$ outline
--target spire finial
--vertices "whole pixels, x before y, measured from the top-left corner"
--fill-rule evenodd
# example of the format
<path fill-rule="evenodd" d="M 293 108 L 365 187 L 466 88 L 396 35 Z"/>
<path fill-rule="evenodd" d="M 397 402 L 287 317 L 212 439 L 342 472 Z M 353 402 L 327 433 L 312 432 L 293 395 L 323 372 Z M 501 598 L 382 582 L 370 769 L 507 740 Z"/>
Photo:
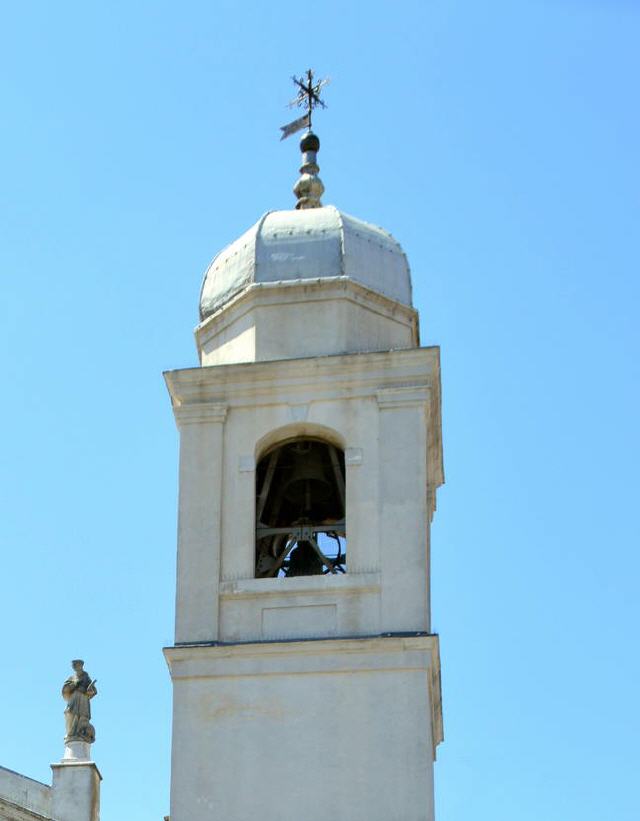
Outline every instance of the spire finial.
<path fill-rule="evenodd" d="M 300 149 L 302 153 L 302 163 L 300 169 L 300 176 L 293 187 L 293 191 L 297 198 L 296 209 L 318 208 L 322 206 L 321 197 L 324 192 L 324 186 L 318 175 L 319 169 L 316 159 L 320 144 L 319 138 L 311 131 L 307 131 L 300 140 Z"/>
<path fill-rule="evenodd" d="M 297 96 L 289 103 L 289 107 L 297 106 L 306 108 L 306 112 L 303 116 L 281 128 L 282 133 L 281 140 L 306 127 L 307 133 L 301 138 L 300 145 L 302 156 L 301 175 L 294 186 L 293 190 L 297 198 L 296 209 L 304 209 L 321 207 L 321 197 L 324 192 L 324 186 L 318 175 L 317 155 L 320 145 L 319 139 L 311 130 L 313 109 L 318 106 L 326 109 L 326 105 L 320 97 L 320 91 L 328 83 L 329 79 L 320 80 L 314 83 L 313 71 L 308 69 L 305 77 L 300 78 L 293 76 L 292 80 L 298 89 Z"/>

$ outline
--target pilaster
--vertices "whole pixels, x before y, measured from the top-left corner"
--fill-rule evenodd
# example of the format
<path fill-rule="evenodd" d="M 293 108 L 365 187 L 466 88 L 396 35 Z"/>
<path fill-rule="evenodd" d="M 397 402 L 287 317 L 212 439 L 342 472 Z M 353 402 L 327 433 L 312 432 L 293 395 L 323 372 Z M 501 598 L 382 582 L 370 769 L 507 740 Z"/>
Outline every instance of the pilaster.
<path fill-rule="evenodd" d="M 381 602 L 381 623 L 387 631 L 429 630 L 430 622 L 428 607 L 429 569 L 427 560 L 428 516 L 426 492 L 427 482 L 427 441 L 426 418 L 431 389 L 423 385 L 415 385 L 380 389 L 376 394 L 379 410 L 380 469 L 378 473 L 380 506 L 379 519 L 381 566 L 383 582 Z"/>
<path fill-rule="evenodd" d="M 220 528 L 222 493 L 223 429 L 227 411 L 226 404 L 214 402 L 195 402 L 173 407 L 180 433 L 180 457 L 176 615 L 176 642 L 216 640 L 218 634 L 218 583 L 220 572 Z"/>

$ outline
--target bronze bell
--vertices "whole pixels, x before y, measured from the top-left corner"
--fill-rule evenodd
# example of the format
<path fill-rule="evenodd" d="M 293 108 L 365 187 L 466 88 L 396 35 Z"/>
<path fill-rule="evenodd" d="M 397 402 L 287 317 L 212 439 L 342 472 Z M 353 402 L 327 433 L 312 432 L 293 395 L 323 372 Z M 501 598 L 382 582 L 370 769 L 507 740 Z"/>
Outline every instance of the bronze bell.
<path fill-rule="evenodd" d="M 290 555 L 287 577 L 319 575 L 323 574 L 323 563 L 309 542 L 300 541 Z"/>
<path fill-rule="evenodd" d="M 327 467 L 324 462 L 321 448 L 318 443 L 312 441 L 296 442 L 290 446 L 287 461 L 291 462 L 290 473 L 284 483 L 283 494 L 286 500 L 304 512 L 310 511 L 315 505 L 325 503 L 332 495 L 334 491 L 333 484 L 327 472 Z"/>

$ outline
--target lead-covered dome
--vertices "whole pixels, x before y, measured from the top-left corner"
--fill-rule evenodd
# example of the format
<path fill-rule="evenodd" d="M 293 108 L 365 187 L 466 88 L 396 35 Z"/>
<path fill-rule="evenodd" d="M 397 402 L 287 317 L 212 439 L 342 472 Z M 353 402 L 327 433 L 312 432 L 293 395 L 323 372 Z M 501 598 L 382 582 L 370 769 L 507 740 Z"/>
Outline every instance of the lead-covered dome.
<path fill-rule="evenodd" d="M 283 282 L 341 277 L 353 280 L 370 289 L 406 306 L 412 305 L 410 270 L 405 254 L 397 241 L 385 230 L 345 214 L 332 206 L 268 212 L 252 227 L 215 257 L 205 273 L 200 300 L 200 314 L 202 320 L 214 313 L 233 297 L 252 284 Z"/>

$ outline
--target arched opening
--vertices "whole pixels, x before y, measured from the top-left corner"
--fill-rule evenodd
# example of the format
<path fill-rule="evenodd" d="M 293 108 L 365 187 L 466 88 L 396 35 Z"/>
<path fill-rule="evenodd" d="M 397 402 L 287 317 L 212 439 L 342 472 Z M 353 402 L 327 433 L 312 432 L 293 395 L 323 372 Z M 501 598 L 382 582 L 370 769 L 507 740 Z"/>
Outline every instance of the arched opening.
<path fill-rule="evenodd" d="M 346 573 L 346 549 L 345 464 L 343 451 L 331 443 L 315 438 L 299 437 L 280 444 L 269 451 L 258 461 L 256 472 L 256 541 L 255 574 L 258 578 L 303 576 Z"/>

